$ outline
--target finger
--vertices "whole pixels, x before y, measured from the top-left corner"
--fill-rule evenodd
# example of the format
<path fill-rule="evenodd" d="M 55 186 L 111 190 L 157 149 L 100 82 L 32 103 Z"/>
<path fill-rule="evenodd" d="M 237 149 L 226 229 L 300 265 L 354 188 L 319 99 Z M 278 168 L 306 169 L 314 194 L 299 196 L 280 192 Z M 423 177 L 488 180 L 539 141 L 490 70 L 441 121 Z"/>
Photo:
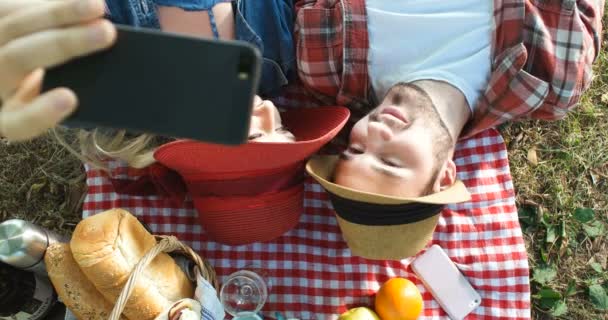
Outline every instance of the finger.
<path fill-rule="evenodd" d="M 253 106 L 255 107 L 261 105 L 263 102 L 262 98 L 257 95 L 254 96 Z"/>
<path fill-rule="evenodd" d="M 71 0 L 73 1 L 47 2 L 21 10 L 9 15 L 0 18 L 0 46 L 19 37 L 36 32 L 69 25 L 86 22 L 103 16 L 104 12 L 104 3 L 100 0 Z"/>
<path fill-rule="evenodd" d="M 116 29 L 108 20 L 98 20 L 87 25 L 46 31 L 33 34 L 12 41 L 0 49 L 0 95 L 5 98 L 12 93 L 25 76 L 37 68 L 48 68 L 65 62 L 71 59 L 109 47 L 114 41 L 116 37 Z"/>
<path fill-rule="evenodd" d="M 0 17 L 7 15 L 10 13 L 15 12 L 19 10 L 37 5 L 45 4 L 45 1 L 35 0 L 22 0 L 18 1 L 10 0 L 0 0 Z"/>
<path fill-rule="evenodd" d="M 55 126 L 66 117 L 73 112 L 77 104 L 77 99 L 75 94 L 70 90 L 63 88 L 59 88 L 50 91 L 40 96 L 34 100 L 27 106 L 20 108 L 10 108 L 14 110 L 0 110 L 0 134 L 11 141 L 21 141 L 30 139 L 43 133 L 47 130 Z"/>
<path fill-rule="evenodd" d="M 12 98 L 15 102 L 4 108 L 4 110 L 13 110 L 10 108 L 15 108 L 18 106 L 23 106 L 29 103 L 40 94 L 44 73 L 44 69 L 35 69 L 32 73 L 28 74 L 20 85 L 15 93 Z"/>
<path fill-rule="evenodd" d="M 51 2 L 67 2 L 67 0 L 21 0 L 17 1 L 13 0 L 0 0 L 0 17 L 3 17 L 9 14 L 28 8 L 45 5 Z"/>

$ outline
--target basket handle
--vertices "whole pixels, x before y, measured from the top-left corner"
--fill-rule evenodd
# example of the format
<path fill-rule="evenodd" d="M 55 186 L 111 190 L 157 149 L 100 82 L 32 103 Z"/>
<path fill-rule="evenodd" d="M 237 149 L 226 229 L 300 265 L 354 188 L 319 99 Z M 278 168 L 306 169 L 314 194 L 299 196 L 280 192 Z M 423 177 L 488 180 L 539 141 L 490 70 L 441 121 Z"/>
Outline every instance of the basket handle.
<path fill-rule="evenodd" d="M 132 271 L 127 282 L 115 304 L 109 319 L 112 320 L 119 320 L 129 298 L 141 273 L 149 264 L 154 258 L 162 252 L 171 252 L 179 249 L 188 252 L 193 250 L 187 247 L 179 241 L 173 236 L 158 236 L 156 237 L 161 240 L 145 254 Z M 195 261 L 198 265 L 202 265 L 202 263 L 198 257 L 194 255 L 200 261 Z"/>

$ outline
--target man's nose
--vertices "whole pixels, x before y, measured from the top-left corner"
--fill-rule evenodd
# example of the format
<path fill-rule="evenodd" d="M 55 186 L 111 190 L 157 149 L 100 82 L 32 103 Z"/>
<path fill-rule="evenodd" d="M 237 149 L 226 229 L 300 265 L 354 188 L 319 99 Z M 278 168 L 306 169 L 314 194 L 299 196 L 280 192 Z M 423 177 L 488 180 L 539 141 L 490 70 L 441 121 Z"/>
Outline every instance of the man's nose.
<path fill-rule="evenodd" d="M 393 136 L 393 134 L 389 127 L 384 124 L 380 122 L 371 122 L 371 120 L 368 124 L 368 139 L 372 141 L 385 142 L 391 140 Z"/>
<path fill-rule="evenodd" d="M 273 110 L 265 101 L 255 107 L 254 106 L 253 115 L 259 119 L 260 129 L 266 132 L 272 132 L 274 128 L 275 122 Z"/>

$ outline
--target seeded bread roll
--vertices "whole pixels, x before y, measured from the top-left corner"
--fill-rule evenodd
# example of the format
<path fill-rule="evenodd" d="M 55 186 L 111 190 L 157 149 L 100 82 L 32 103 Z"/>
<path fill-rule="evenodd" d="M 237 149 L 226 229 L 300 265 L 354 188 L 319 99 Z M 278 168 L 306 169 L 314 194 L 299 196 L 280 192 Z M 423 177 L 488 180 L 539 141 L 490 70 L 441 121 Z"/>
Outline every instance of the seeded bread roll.
<path fill-rule="evenodd" d="M 113 305 L 107 301 L 82 272 L 72 256 L 69 245 L 65 243 L 58 243 L 50 246 L 46 251 L 44 258 L 49 277 L 57 293 L 61 300 L 66 306 L 80 320 L 107 320 L 112 311 Z M 120 319 L 126 320 L 125 316 Z"/>
<path fill-rule="evenodd" d="M 156 240 L 133 215 L 123 209 L 113 209 L 84 219 L 75 228 L 70 245 L 75 260 L 89 280 L 108 301 L 116 301 L 126 283 L 131 272 L 143 256 L 156 244 Z M 169 255 L 161 253 L 142 272 L 127 303 L 123 313 L 129 320 L 152 320 L 164 310 L 180 299 L 193 297 L 193 285 L 184 273 Z"/>

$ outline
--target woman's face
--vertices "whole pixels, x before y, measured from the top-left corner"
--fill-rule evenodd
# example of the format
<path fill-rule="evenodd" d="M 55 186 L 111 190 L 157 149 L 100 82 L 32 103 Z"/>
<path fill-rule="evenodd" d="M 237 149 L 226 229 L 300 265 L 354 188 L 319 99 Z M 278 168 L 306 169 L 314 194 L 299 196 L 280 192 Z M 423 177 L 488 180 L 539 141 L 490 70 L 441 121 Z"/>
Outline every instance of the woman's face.
<path fill-rule="evenodd" d="M 278 110 L 271 101 L 263 100 L 258 96 L 256 95 L 254 100 L 254 104 L 251 118 L 249 136 L 249 141 L 262 142 L 295 142 L 295 138 L 293 134 L 286 129 L 282 124 L 280 114 Z"/>

